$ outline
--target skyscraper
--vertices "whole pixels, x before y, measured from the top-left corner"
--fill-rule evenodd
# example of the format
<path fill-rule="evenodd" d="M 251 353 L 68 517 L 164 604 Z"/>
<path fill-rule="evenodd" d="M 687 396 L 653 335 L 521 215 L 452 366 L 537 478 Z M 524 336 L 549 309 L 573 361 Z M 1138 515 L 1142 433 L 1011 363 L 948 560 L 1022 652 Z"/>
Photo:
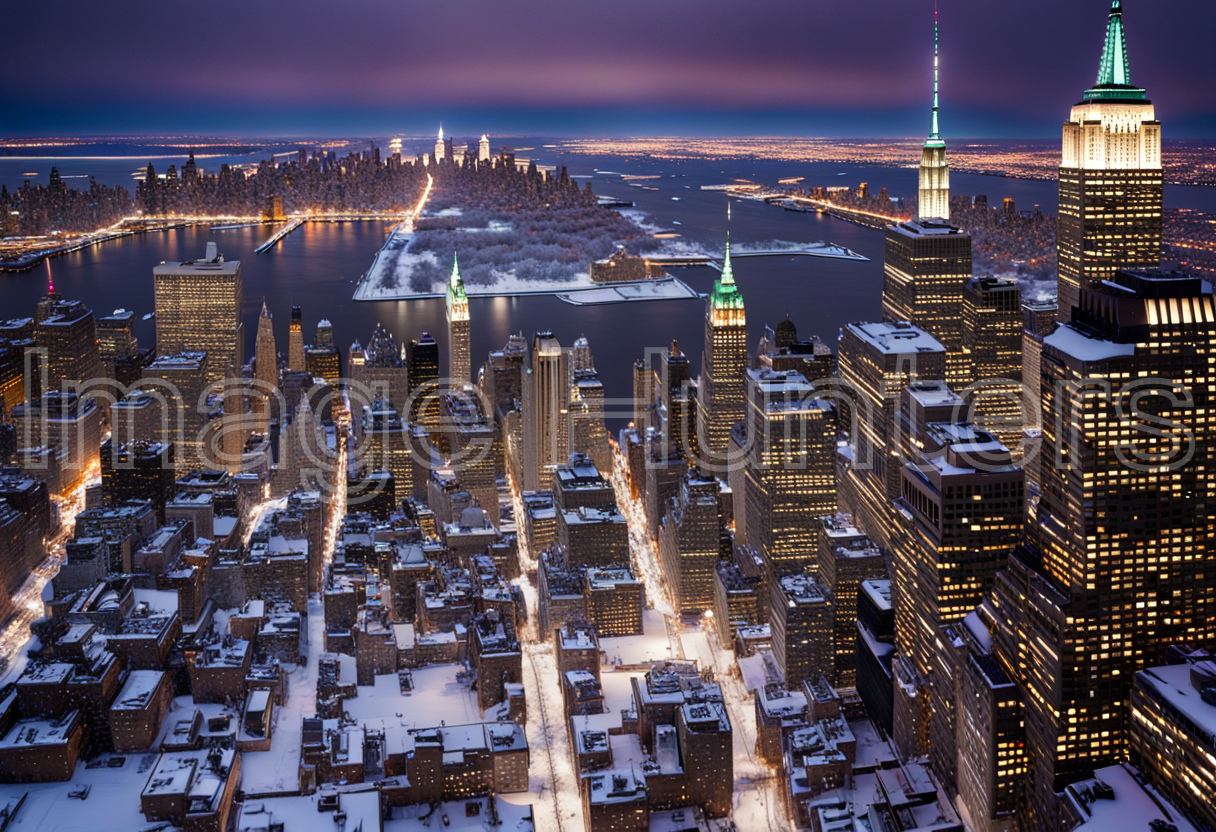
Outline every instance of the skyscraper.
<path fill-rule="evenodd" d="M 490 142 L 487 135 L 483 134 L 479 141 L 478 148 L 478 163 L 488 163 L 490 160 Z"/>
<path fill-rule="evenodd" d="M 730 254 L 729 230 L 722 272 L 715 282 L 707 304 L 705 322 L 705 339 L 699 388 L 698 442 L 704 462 L 723 468 L 728 446 L 731 427 L 745 417 L 745 378 L 747 358 L 746 337 L 746 322 L 743 298 L 734 280 Z"/>
<path fill-rule="evenodd" d="M 448 366 L 447 373 L 449 386 L 458 389 L 470 383 L 471 373 L 470 315 L 468 299 L 460 272 L 457 256 L 454 252 L 451 274 L 447 283 L 446 296 L 446 313 L 448 329 Z"/>
<path fill-rule="evenodd" d="M 438 435 L 440 414 L 439 401 L 439 390 L 440 360 L 438 343 L 429 332 L 423 332 L 419 338 L 411 341 L 408 346 L 406 359 L 408 370 L 409 404 L 408 419 L 411 425 L 420 425 L 429 432 L 432 444 L 443 438 Z"/>
<path fill-rule="evenodd" d="M 997 642 L 1004 666 L 1026 690 L 1026 728 L 1031 780 L 1026 807 L 1034 824 L 1051 824 L 1058 791 L 1127 754 L 1128 695 L 1136 671 L 1161 661 L 1169 644 L 1210 644 L 1216 636 L 1216 570 L 1211 567 L 1216 485 L 1209 475 L 1216 463 L 1216 428 L 1212 416 L 1216 384 L 1208 366 L 1216 346 L 1216 304 L 1199 279 L 1173 273 L 1121 271 L 1105 282 L 1081 288 L 1074 319 L 1044 339 L 1041 374 L 1043 446 L 1038 465 L 1042 491 L 1030 545 L 1010 559 L 1008 571 L 997 579 L 994 606 L 1000 619 Z"/>
<path fill-rule="evenodd" d="M 1162 235 L 1163 191 L 1161 124 L 1145 91 L 1131 84 L 1121 0 L 1113 0 L 1096 84 L 1084 93 L 1083 100 L 1072 108 L 1069 120 L 1064 124 L 1062 157 L 1059 175 L 1058 256 L 1058 313 L 1060 322 L 1070 321 L 1084 285 L 1110 278 L 1119 269 L 1154 269 L 1160 267 Z"/>
<path fill-rule="evenodd" d="M 524 465 L 524 490 L 548 490 L 555 467 L 566 463 L 569 455 L 568 418 L 570 385 L 568 380 L 567 359 L 566 353 L 552 332 L 539 332 L 535 336 L 523 378 Z"/>
<path fill-rule="evenodd" d="M 72 390 L 83 390 L 103 373 L 98 342 L 96 321 L 92 310 L 79 301 L 64 301 L 53 290 L 38 306 L 38 314 L 34 328 L 35 346 L 46 353 L 46 373 L 39 371 L 41 378 L 41 393 L 60 392 L 66 387 Z M 32 391 L 34 396 L 40 391 Z"/>
<path fill-rule="evenodd" d="M 306 361 L 302 330 L 302 321 L 301 308 L 293 305 L 292 309 L 289 334 L 288 369 L 292 371 L 304 371 L 306 367 Z"/>
<path fill-rule="evenodd" d="M 837 506 L 835 482 L 836 422 L 830 403 L 816 397 L 813 386 L 796 371 L 778 372 L 762 369 L 748 371 L 748 432 L 750 443 L 745 463 L 745 501 L 747 544 L 761 553 L 770 576 L 817 571 L 820 518 L 835 513 Z"/>
<path fill-rule="evenodd" d="M 907 321 L 926 331 L 946 348 L 946 378 L 957 390 L 971 383 L 970 368 L 961 351 L 963 285 L 972 275 L 972 241 L 970 236 L 949 223 L 949 169 L 939 124 L 937 27 L 935 18 L 934 92 L 930 137 L 925 142 L 920 165 L 918 219 L 887 228 L 884 260 L 883 319 L 887 321 Z"/>
<path fill-rule="evenodd" d="M 931 132 L 924 145 L 919 169 L 918 218 L 922 220 L 933 219 L 948 222 L 950 215 L 949 167 L 946 155 L 946 146 L 941 137 L 939 121 L 939 76 L 938 23 L 935 9 L 934 85 Z"/>
<path fill-rule="evenodd" d="M 985 277 L 970 280 L 964 285 L 962 311 L 962 351 L 967 363 L 971 383 L 981 385 L 970 398 L 973 420 L 981 428 L 994 434 L 1003 445 L 1016 453 L 1021 442 L 1026 405 L 1022 400 L 1023 317 L 1020 290 L 1015 280 Z"/>
<path fill-rule="evenodd" d="M 208 243 L 205 258 L 173 264 L 163 264 L 153 268 L 157 355 L 167 355 L 189 350 L 202 350 L 208 353 L 208 383 L 219 381 L 231 366 L 239 368 L 244 364 L 244 332 L 240 316 L 243 297 L 240 261 L 225 261 L 214 243 Z"/>
<path fill-rule="evenodd" d="M 839 375 L 850 401 L 842 427 L 850 433 L 850 444 L 845 448 L 840 483 L 841 509 L 853 514 L 859 526 L 881 547 L 890 548 L 894 524 L 891 505 L 900 493 L 901 448 L 895 430 L 895 413 L 903 388 L 922 380 L 942 380 L 945 367 L 945 351 L 941 344 L 925 332 L 907 323 L 854 323 L 844 328 L 839 347 Z"/>
<path fill-rule="evenodd" d="M 256 398 L 260 403 L 258 407 L 259 423 L 264 431 L 271 417 L 272 410 L 270 398 L 278 388 L 279 379 L 277 353 L 273 329 L 273 320 L 264 301 L 259 320 L 255 346 L 255 361 L 254 376 L 259 388 L 256 392 Z"/>

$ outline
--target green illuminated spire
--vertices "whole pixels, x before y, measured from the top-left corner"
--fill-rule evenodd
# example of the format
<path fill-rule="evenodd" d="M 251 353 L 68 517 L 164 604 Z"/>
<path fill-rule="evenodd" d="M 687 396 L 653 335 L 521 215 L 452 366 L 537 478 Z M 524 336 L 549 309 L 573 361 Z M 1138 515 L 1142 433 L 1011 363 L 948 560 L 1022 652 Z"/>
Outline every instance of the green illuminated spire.
<path fill-rule="evenodd" d="M 449 303 L 453 301 L 467 302 L 467 295 L 461 274 L 459 270 L 458 259 L 457 253 L 454 250 L 452 271 L 449 280 L 447 292 Z"/>
<path fill-rule="evenodd" d="M 711 306 L 713 310 L 743 309 L 743 298 L 733 277 L 733 272 L 730 254 L 730 234 L 729 230 L 730 212 L 730 204 L 728 201 L 728 222 L 724 261 L 721 276 L 715 281 L 711 297 Z"/>
<path fill-rule="evenodd" d="M 1097 81 L 1094 87 L 1085 93 L 1085 100 L 1105 99 L 1142 100 L 1146 97 L 1144 90 L 1134 87 L 1130 81 L 1129 65 L 1122 11 L 1122 0 L 1112 0 L 1107 32 L 1101 59 Z"/>

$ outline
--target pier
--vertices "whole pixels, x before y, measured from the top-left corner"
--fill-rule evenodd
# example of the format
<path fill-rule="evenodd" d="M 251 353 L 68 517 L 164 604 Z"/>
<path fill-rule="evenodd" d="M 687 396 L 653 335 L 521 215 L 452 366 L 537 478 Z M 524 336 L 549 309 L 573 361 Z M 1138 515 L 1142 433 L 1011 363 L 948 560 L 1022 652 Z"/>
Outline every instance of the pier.
<path fill-rule="evenodd" d="M 255 249 L 255 254 L 261 254 L 275 246 L 281 240 L 298 228 L 307 220 L 298 217 L 291 220 L 260 246 Z"/>
<path fill-rule="evenodd" d="M 859 261 L 866 262 L 869 258 L 841 246 L 827 243 L 818 243 L 799 248 L 732 251 L 732 258 L 802 256 Z M 716 255 L 656 255 L 646 257 L 647 262 L 667 267 L 684 267 L 712 265 L 720 264 L 722 258 Z"/>

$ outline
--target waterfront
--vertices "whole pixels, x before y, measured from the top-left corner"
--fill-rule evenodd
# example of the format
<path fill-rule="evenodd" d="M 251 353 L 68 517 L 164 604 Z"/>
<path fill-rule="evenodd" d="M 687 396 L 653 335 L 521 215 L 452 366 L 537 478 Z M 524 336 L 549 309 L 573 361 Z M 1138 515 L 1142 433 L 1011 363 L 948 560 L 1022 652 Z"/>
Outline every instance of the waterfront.
<path fill-rule="evenodd" d="M 122 306 L 137 313 L 139 339 L 146 344 L 154 342 L 154 322 L 138 320 L 152 311 L 152 267 L 159 263 L 201 256 L 208 239 L 215 239 L 226 257 L 243 261 L 246 355 L 251 355 L 258 311 L 264 298 L 276 319 L 276 334 L 285 345 L 291 304 L 302 306 L 307 341 L 320 318 L 329 318 L 343 353 L 354 340 L 366 341 L 377 322 L 385 325 L 401 342 L 429 330 L 446 350 L 446 326 L 442 299 L 356 302 L 351 298 L 358 279 L 368 269 L 392 225 L 378 222 L 306 223 L 265 255 L 253 252 L 272 233 L 265 225 L 212 232 L 200 226 L 126 237 L 54 258 L 25 273 L 0 275 L 4 317 L 29 314 L 51 276 L 62 294 L 85 301 L 100 315 Z M 832 344 L 843 324 L 879 316 L 884 238 L 880 232 L 813 213 L 796 213 L 745 201 L 733 202 L 732 241 L 741 248 L 779 241 L 797 243 L 830 242 L 869 258 L 868 262 L 806 257 L 741 258 L 734 267 L 747 304 L 750 345 L 788 313 L 805 336 L 815 334 Z M 916 186 L 915 170 L 827 163 L 801 164 L 753 160 L 671 161 L 579 155 L 548 147 L 533 154 L 539 161 L 568 166 L 571 176 L 590 176 L 597 194 L 631 200 L 650 231 L 679 234 L 664 244 L 673 253 L 720 254 L 726 231 L 726 194 L 700 188 L 743 179 L 773 185 L 782 177 L 803 176 L 805 186 L 855 186 L 863 180 L 896 196 L 910 195 Z M 513 332 L 552 329 L 564 345 L 584 334 L 589 340 L 609 398 L 627 398 L 631 391 L 631 364 L 645 346 L 662 349 L 676 338 L 698 367 L 704 328 L 702 303 L 695 299 L 574 307 L 553 296 L 472 298 L 474 367 Z M 1055 211 L 1055 183 L 963 174 L 952 177 L 956 193 L 986 194 L 992 203 L 1011 195 L 1021 208 Z M 1216 188 L 1167 188 L 1167 204 L 1216 211 Z M 716 271 L 707 267 L 675 269 L 673 273 L 698 292 L 707 292 Z M 619 174 L 659 176 L 629 184 Z M 127 160 L 120 167 L 134 171 L 136 160 Z M 623 405 L 614 415 L 628 415 Z M 29 171 L 37 163 L 24 160 Z"/>

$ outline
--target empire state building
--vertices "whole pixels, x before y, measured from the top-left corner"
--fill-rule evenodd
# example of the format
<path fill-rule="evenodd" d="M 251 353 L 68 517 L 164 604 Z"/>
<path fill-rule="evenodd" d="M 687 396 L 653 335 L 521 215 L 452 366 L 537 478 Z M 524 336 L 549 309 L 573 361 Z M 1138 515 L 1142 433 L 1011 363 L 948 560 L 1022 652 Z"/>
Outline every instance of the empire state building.
<path fill-rule="evenodd" d="M 1156 269 L 1161 264 L 1163 193 L 1161 126 L 1145 90 L 1131 83 L 1121 0 L 1113 0 L 1096 84 L 1084 93 L 1082 101 L 1074 106 L 1063 128 L 1062 160 L 1059 175 L 1058 260 L 1058 305 L 1060 322 L 1071 321 L 1083 287 L 1111 278 L 1118 269 Z"/>

